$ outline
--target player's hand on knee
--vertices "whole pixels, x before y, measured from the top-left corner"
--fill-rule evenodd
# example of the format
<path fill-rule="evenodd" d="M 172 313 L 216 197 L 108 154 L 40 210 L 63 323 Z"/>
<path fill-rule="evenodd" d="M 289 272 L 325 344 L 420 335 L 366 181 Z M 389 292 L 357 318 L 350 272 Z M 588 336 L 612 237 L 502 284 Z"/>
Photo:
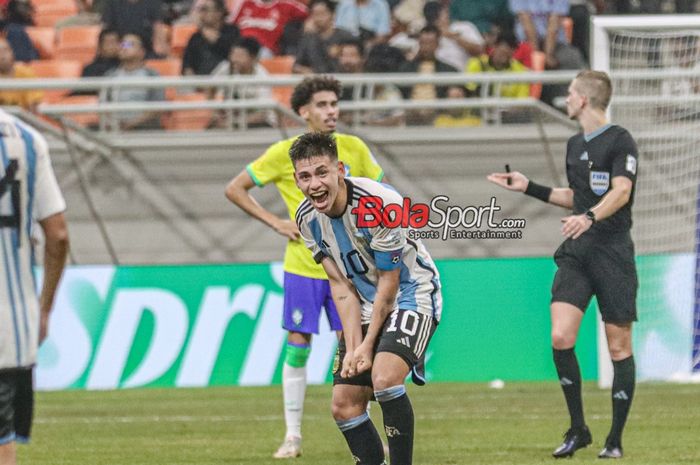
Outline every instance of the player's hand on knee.
<path fill-rule="evenodd" d="M 373 350 L 372 346 L 365 343 L 363 343 L 355 349 L 354 354 L 354 363 L 358 374 L 369 370 L 372 366 L 373 354 Z"/>
<path fill-rule="evenodd" d="M 506 173 L 492 173 L 487 176 L 487 180 L 495 184 L 508 190 L 522 192 L 526 190 L 529 180 L 525 175 L 517 171 Z"/>
<path fill-rule="evenodd" d="M 577 239 L 579 237 L 589 229 L 592 225 L 592 221 L 585 215 L 571 215 L 561 219 L 562 224 L 562 234 L 567 238 Z"/>

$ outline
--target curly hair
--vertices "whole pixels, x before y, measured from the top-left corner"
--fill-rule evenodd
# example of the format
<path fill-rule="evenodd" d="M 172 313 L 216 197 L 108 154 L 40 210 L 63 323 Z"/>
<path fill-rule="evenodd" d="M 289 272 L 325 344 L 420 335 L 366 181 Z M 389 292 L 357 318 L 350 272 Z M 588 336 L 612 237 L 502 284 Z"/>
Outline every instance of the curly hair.
<path fill-rule="evenodd" d="M 339 99 L 342 92 L 342 87 L 339 81 L 333 77 L 324 75 L 322 76 L 315 76 L 306 78 L 296 86 L 291 97 L 291 106 L 295 113 L 299 114 L 299 109 L 310 102 L 314 94 L 318 92 L 325 91 L 334 92 Z"/>

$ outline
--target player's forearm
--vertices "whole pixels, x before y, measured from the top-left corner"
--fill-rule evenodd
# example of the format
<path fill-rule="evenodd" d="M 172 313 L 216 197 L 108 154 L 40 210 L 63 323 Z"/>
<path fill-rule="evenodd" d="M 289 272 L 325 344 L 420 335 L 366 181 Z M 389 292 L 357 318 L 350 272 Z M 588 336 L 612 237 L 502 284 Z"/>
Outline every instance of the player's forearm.
<path fill-rule="evenodd" d="M 249 215 L 254 218 L 273 228 L 275 223 L 280 220 L 277 216 L 273 214 L 260 205 L 249 193 L 247 189 L 238 185 L 235 178 L 226 188 L 225 193 L 227 199 L 243 210 Z"/>
<path fill-rule="evenodd" d="M 553 188 L 549 198 L 548 203 L 569 209 L 573 209 L 573 190 L 569 188 Z"/>
<path fill-rule="evenodd" d="M 354 291 L 346 285 L 331 281 L 330 284 L 332 297 L 337 309 L 343 328 L 343 336 L 348 352 L 352 351 L 361 344 L 362 340 L 361 317 L 361 304 Z"/>
<path fill-rule="evenodd" d="M 367 333 L 365 337 L 366 342 L 373 345 L 376 341 L 388 316 L 390 315 L 394 308 L 398 291 L 399 283 L 399 270 L 389 272 L 385 271 L 379 271 L 380 275 L 374 302 L 372 315 Z"/>
<path fill-rule="evenodd" d="M 63 227 L 54 230 L 46 236 L 46 240 L 44 254 L 44 268 L 43 281 L 40 299 L 40 308 L 42 312 L 50 312 L 52 307 L 55 295 L 66 261 L 69 245 L 69 241 L 67 228 Z"/>

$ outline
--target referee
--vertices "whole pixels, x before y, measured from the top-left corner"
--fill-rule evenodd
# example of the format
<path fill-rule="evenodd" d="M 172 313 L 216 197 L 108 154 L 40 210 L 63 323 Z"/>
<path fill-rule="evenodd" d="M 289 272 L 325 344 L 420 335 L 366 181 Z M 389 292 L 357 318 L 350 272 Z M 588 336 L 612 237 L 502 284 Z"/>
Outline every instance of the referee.
<path fill-rule="evenodd" d="M 603 458 L 622 458 L 622 433 L 632 401 L 635 387 L 635 369 L 631 339 L 632 322 L 637 320 L 636 306 L 637 276 L 634 258 L 634 247 L 630 233 L 638 156 L 636 144 L 627 129 L 607 123 L 606 112 L 612 93 L 611 81 L 606 73 L 588 70 L 580 72 L 570 85 L 566 101 L 568 117 L 579 121 L 584 131 L 569 139 L 567 144 L 566 165 L 569 188 L 552 188 L 536 184 L 519 172 L 490 174 L 488 180 L 506 189 L 517 191 L 555 205 L 574 210 L 572 215 L 562 218 L 562 233 L 566 238 L 554 255 L 558 269 L 553 282 L 551 308 L 553 357 L 571 418 L 571 426 L 564 435 L 564 441 L 553 453 L 554 458 L 571 457 L 577 450 L 592 444 L 591 434 L 585 423 L 582 404 L 580 371 L 574 348 L 582 318 L 592 296 L 596 295 L 603 320 L 614 371 L 612 391 L 612 425 L 604 446 L 598 457 Z"/>
<path fill-rule="evenodd" d="M 0 465 L 16 465 L 15 442 L 28 442 L 30 433 L 33 407 L 33 368 L 39 343 L 46 337 L 49 317 L 56 289 L 63 270 L 68 248 L 68 235 L 64 217 L 65 203 L 53 173 L 45 139 L 32 128 L 0 109 L 0 419 Z M 33 275 L 32 238 L 31 226 L 36 219 L 45 237 L 43 285 L 40 295 L 37 299 Z"/>

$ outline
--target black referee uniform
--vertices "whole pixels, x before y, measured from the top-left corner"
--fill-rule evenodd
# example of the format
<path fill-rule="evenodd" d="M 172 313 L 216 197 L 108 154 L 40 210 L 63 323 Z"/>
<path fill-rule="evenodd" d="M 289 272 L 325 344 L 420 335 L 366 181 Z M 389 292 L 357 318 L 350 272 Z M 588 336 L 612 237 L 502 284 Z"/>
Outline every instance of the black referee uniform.
<path fill-rule="evenodd" d="M 632 215 L 631 211 L 634 198 L 638 164 L 638 153 L 635 141 L 627 130 L 617 125 L 606 125 L 591 134 L 578 134 L 569 139 L 567 144 L 566 169 L 569 186 L 574 192 L 573 214 L 583 214 L 596 205 L 612 187 L 612 178 L 624 176 L 630 179 L 633 185 L 629 201 L 611 216 L 592 225 L 590 229 L 576 239 L 566 239 L 556 251 L 554 257 L 558 269 L 552 287 L 552 302 L 565 302 L 585 311 L 592 296 L 596 294 L 603 322 L 620 324 L 636 321 L 636 297 L 638 282 L 634 257 L 634 245 L 631 238 Z"/>

